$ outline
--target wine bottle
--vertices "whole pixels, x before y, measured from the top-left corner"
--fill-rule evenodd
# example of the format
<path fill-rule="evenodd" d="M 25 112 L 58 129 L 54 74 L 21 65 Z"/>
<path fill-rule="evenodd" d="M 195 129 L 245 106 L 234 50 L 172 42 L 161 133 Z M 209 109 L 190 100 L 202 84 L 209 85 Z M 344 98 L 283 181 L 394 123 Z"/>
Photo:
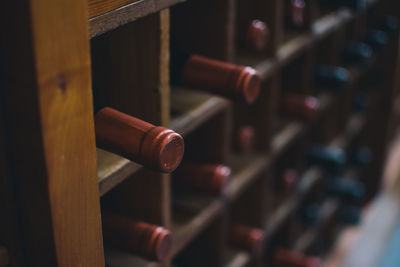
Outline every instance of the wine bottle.
<path fill-rule="evenodd" d="M 253 228 L 242 224 L 234 224 L 231 229 L 230 237 L 230 243 L 233 247 L 244 250 L 254 253 L 261 253 L 262 245 L 265 235 L 264 231 L 257 228 Z"/>
<path fill-rule="evenodd" d="M 143 222 L 139 222 L 132 219 L 107 212 L 103 212 L 102 216 L 103 230 L 103 237 L 106 243 L 125 251 L 130 252 L 148 260 L 155 261 L 161 261 L 166 260 L 172 247 L 172 236 L 170 231 L 160 226 L 153 225 Z"/>
<path fill-rule="evenodd" d="M 295 192 L 299 178 L 299 176 L 298 172 L 294 169 L 285 169 L 281 175 L 281 178 L 282 182 L 283 192 L 285 196 L 290 196 Z"/>
<path fill-rule="evenodd" d="M 305 206 L 303 206 L 300 210 L 300 217 L 303 224 L 308 226 L 316 223 L 320 217 L 321 213 L 321 205 L 315 204 L 309 204 Z"/>
<path fill-rule="evenodd" d="M 256 52 L 260 52 L 265 51 L 266 48 L 269 42 L 270 36 L 270 31 L 266 23 L 260 20 L 253 20 L 248 24 L 247 29 L 245 34 L 238 36 L 240 37 L 239 42 L 243 44 L 243 46 L 247 47 L 247 48 Z"/>
<path fill-rule="evenodd" d="M 191 55 L 183 52 L 176 48 L 172 45 L 171 76 L 171 80 L 173 84 L 191 87 L 228 97 L 244 101 L 248 103 L 254 102 L 257 98 L 260 90 L 261 82 L 256 70 L 247 66 L 241 66 L 216 60 L 195 54 Z"/>
<path fill-rule="evenodd" d="M 141 164 L 152 169 L 164 172 L 171 172 L 178 166 L 183 156 L 184 150 L 184 142 L 182 136 L 171 130 L 160 126 L 156 126 L 108 107 L 99 110 L 95 115 L 95 122 L 96 142 L 98 147 L 109 151 Z"/>
<path fill-rule="evenodd" d="M 393 16 L 384 16 L 378 20 L 377 27 L 387 33 L 394 33 L 398 31 L 399 27 L 399 19 Z"/>
<path fill-rule="evenodd" d="M 172 182 L 179 188 L 186 189 L 193 189 L 193 190 L 209 194 L 218 195 L 224 193 L 231 173 L 231 169 L 226 166 L 218 164 L 213 164 L 193 162 L 184 162 L 179 166 L 173 174 Z"/>
<path fill-rule="evenodd" d="M 320 166 L 330 172 L 339 172 L 343 171 L 347 162 L 347 157 L 346 153 L 343 149 L 335 147 L 327 147 L 315 145 L 310 145 L 306 151 L 306 155 L 308 160 L 310 164 L 314 164 Z"/>
<path fill-rule="evenodd" d="M 281 112 L 285 115 L 307 121 L 314 121 L 317 117 L 318 113 L 320 109 L 320 103 L 318 99 L 312 96 L 305 95 L 293 93 L 284 93 L 281 98 Z"/>
<path fill-rule="evenodd" d="M 253 152 L 254 151 L 255 141 L 255 130 L 253 126 L 247 125 L 245 125 L 240 127 L 237 131 L 236 140 L 236 147 L 238 152 L 242 154 L 249 154 Z"/>
<path fill-rule="evenodd" d="M 366 8 L 366 0 L 319 0 L 319 6 L 322 8 L 339 8 L 344 7 L 352 9 L 356 11 L 362 10 Z"/>
<path fill-rule="evenodd" d="M 322 65 L 318 65 L 314 70 L 314 83 L 317 88 L 326 89 L 330 91 L 339 93 L 343 92 L 344 88 L 349 84 L 350 78 L 350 74 L 345 68 L 339 67 Z"/>
<path fill-rule="evenodd" d="M 321 260 L 318 258 L 309 256 L 282 248 L 278 248 L 274 253 L 274 257 L 275 267 L 318 267 L 322 266 Z"/>
<path fill-rule="evenodd" d="M 361 167 L 365 167 L 369 165 L 371 163 L 372 159 L 372 153 L 370 149 L 366 147 L 358 147 L 351 149 L 349 153 L 349 159 L 350 163 L 356 166 Z"/>
<path fill-rule="evenodd" d="M 370 30 L 366 32 L 364 38 L 364 42 L 370 46 L 373 50 L 373 51 L 378 52 L 382 51 L 382 50 L 389 42 L 389 37 L 387 33 L 381 30 Z"/>
<path fill-rule="evenodd" d="M 331 179 L 327 184 L 327 193 L 331 195 L 336 196 L 344 200 L 352 202 L 359 201 L 364 197 L 365 193 L 365 188 L 364 184 L 358 181 L 349 179 L 347 178 L 334 178 L 336 179 Z"/>
<path fill-rule="evenodd" d="M 343 47 L 341 53 L 341 60 L 342 60 L 344 64 L 351 65 L 356 64 L 354 65 L 364 64 L 368 62 L 371 58 L 373 54 L 373 50 L 372 49 L 368 44 L 364 43 L 355 43 L 347 42 Z"/>
<path fill-rule="evenodd" d="M 286 16 L 287 23 L 287 27 L 290 28 L 300 28 L 304 27 L 305 23 L 306 9 L 306 4 L 304 0 L 289 0 L 287 1 L 288 7 L 288 12 Z"/>
<path fill-rule="evenodd" d="M 358 92 L 360 93 L 357 93 L 354 99 L 353 106 L 355 111 L 359 112 L 363 112 L 367 110 L 370 104 L 370 98 L 367 93 L 362 92 Z"/>

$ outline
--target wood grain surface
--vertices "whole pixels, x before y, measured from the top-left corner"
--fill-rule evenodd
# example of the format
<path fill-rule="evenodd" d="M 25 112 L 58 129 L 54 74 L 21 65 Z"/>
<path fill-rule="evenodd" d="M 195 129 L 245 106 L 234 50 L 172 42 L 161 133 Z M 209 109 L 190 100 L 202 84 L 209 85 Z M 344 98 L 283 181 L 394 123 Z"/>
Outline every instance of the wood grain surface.
<path fill-rule="evenodd" d="M 23 266 L 104 266 L 98 190 L 91 90 L 91 79 L 89 49 L 87 24 L 87 3 L 83 1 L 70 1 L 58 0 L 54 1 L 39 0 L 7 3 L 7 8 L 2 9 L 1 57 L 5 65 L 3 87 L 2 107 L 7 117 L 5 124 L 11 177 L 17 200 L 20 236 L 23 240 L 22 247 L 25 257 Z M 16 25 L 11 30 L 10 24 Z"/>

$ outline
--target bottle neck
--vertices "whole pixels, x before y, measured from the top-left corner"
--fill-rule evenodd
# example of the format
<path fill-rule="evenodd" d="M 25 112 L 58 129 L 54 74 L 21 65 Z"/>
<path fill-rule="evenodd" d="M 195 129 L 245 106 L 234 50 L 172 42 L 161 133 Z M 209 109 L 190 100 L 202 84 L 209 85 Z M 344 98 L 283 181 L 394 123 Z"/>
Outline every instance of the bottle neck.
<path fill-rule="evenodd" d="M 320 65 L 315 68 L 314 73 L 315 84 L 317 87 L 330 89 L 331 90 L 335 90 L 341 92 L 348 83 L 350 78 L 349 72 L 345 69 L 340 67 Z"/>

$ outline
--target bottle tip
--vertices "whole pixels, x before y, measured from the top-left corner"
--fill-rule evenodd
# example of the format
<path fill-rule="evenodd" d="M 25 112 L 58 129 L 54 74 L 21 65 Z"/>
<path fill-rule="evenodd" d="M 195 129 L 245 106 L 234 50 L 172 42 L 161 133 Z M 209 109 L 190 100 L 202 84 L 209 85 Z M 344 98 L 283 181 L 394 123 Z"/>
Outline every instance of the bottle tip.
<path fill-rule="evenodd" d="M 237 134 L 237 144 L 238 150 L 242 153 L 244 153 L 248 154 L 252 152 L 254 148 L 255 131 L 254 127 L 249 125 L 246 125 L 239 128 Z"/>
<path fill-rule="evenodd" d="M 320 108 L 320 102 L 318 98 L 311 96 L 307 96 L 305 100 L 305 106 L 306 110 L 305 111 L 307 119 L 312 120 L 310 121 L 315 120 L 316 117 Z"/>
<path fill-rule="evenodd" d="M 253 20 L 249 25 L 247 32 L 246 38 L 247 42 L 252 49 L 259 52 L 264 50 L 268 44 L 270 31 L 266 24 L 262 21 L 258 20 Z"/>
<path fill-rule="evenodd" d="M 171 172 L 177 168 L 181 161 L 184 153 L 184 141 L 181 135 L 168 129 L 168 132 L 162 136 L 162 139 L 159 146 L 160 151 L 159 154 L 159 165 L 160 169 L 164 172 Z"/>
<path fill-rule="evenodd" d="M 215 171 L 212 183 L 213 189 L 213 191 L 220 193 L 224 193 L 231 174 L 231 170 L 229 167 L 222 165 L 218 165 L 215 170 Z"/>
<path fill-rule="evenodd" d="M 241 73 L 241 79 L 239 79 L 238 84 L 239 88 L 247 103 L 251 104 L 252 103 L 256 100 L 259 94 L 261 85 L 261 80 L 256 70 L 250 67 L 244 67 Z"/>
<path fill-rule="evenodd" d="M 156 256 L 158 261 L 162 261 L 166 260 L 172 247 L 172 235 L 170 231 L 162 227 L 158 227 L 155 232 L 156 232 L 155 237 L 154 235 L 153 241 L 154 247 L 156 251 Z"/>

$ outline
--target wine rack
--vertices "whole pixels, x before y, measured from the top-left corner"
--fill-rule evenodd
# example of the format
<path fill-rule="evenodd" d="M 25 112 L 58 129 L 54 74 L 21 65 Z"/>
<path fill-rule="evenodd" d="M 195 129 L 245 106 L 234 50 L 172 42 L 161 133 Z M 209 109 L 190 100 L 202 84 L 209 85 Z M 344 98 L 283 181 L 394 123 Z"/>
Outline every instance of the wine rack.
<path fill-rule="evenodd" d="M 0 266 L 108 266 L 112 267 L 189 266 L 279 266 L 277 251 L 282 250 L 316 258 L 323 262 L 345 224 L 340 211 L 350 205 L 347 200 L 326 193 L 328 181 L 334 176 L 361 182 L 365 189 L 365 196 L 354 206 L 360 209 L 378 190 L 387 146 L 394 137 L 399 120 L 397 83 L 399 35 L 398 26 L 386 31 L 387 42 L 371 45 L 373 53 L 362 60 L 345 58 L 343 45 L 363 41 L 367 29 L 379 28 L 383 16 L 400 14 L 390 1 L 367 0 L 363 9 L 321 7 L 318 0 L 301 0 L 294 11 L 290 1 L 274 0 L 165 0 L 127 0 L 51 1 L 41 0 L 9 3 L 1 10 L 2 28 L 0 47 L 1 117 L 0 148 Z M 100 98 L 101 104 L 152 124 L 164 126 L 182 135 L 185 141 L 185 154 L 182 161 L 224 165 L 230 169 L 230 176 L 220 192 L 210 194 L 194 190 L 176 190 L 173 173 L 162 173 L 95 146 L 94 109 Z M 260 92 L 253 103 L 208 92 L 203 88 L 194 88 L 171 79 L 175 70 L 169 65 L 176 60 L 174 50 L 180 48 L 184 52 L 255 69 L 260 79 Z M 159 262 L 153 262 L 103 241 L 101 214 L 107 211 L 171 231 L 172 241 L 167 258 Z M 341 170 L 311 161 L 308 155 L 310 148 L 318 146 L 346 153 L 349 159 L 357 148 L 364 147 L 373 157 L 365 167 L 343 161 Z M 284 111 L 283 98 L 289 94 L 311 96 L 318 105 L 311 117 L 305 119 Z M 326 88 L 316 81 L 316 73 L 322 66 L 339 67 L 343 85 Z M 261 22 L 264 46 L 252 50 L 247 43 L 247 28 L 253 20 Z M 319 203 L 316 217 L 312 223 L 304 223 L 299 213 L 305 206 Z M 290 21 L 292 12 L 301 12 L 303 22 L 295 25 Z M 252 244 L 254 248 L 236 245 L 239 239 Z"/>

